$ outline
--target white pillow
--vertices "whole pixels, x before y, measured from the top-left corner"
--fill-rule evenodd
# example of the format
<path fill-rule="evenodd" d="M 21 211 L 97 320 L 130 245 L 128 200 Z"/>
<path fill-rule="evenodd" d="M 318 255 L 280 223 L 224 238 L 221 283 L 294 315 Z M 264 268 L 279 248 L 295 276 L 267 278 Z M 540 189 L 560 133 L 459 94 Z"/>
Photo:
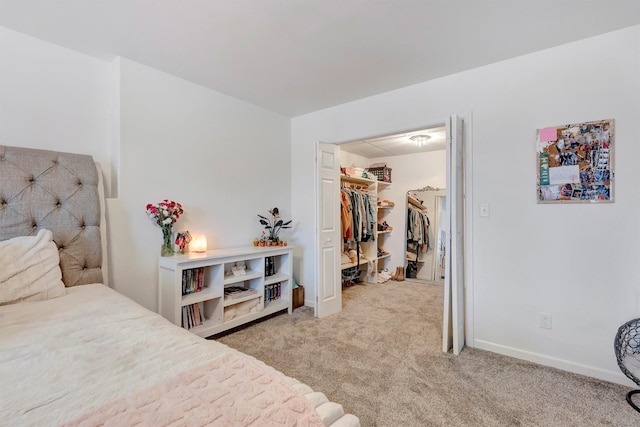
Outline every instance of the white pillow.
<path fill-rule="evenodd" d="M 41 228 L 36 236 L 21 236 L 4 241 L 0 241 L 0 305 L 4 305 L 26 301 L 39 301 L 58 297 L 66 294 L 66 289 L 61 279 L 62 275 L 59 265 L 59 253 L 56 245 L 52 240 L 52 232 Z"/>

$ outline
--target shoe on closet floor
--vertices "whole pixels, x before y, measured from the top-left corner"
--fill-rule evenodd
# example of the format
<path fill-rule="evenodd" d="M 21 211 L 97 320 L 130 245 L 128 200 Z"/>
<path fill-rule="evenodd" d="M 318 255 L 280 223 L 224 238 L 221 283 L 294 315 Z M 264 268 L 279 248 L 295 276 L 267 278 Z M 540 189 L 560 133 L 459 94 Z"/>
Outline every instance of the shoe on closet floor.
<path fill-rule="evenodd" d="M 380 283 L 384 283 L 390 280 L 391 279 L 391 275 L 386 269 L 384 270 L 383 270 L 378 273 L 377 282 Z"/>

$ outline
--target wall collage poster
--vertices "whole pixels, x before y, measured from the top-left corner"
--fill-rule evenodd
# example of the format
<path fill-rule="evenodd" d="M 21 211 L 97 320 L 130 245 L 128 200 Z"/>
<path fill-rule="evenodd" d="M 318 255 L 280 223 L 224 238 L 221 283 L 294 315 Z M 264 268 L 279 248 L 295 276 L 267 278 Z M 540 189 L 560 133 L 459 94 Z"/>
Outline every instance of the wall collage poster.
<path fill-rule="evenodd" d="M 603 120 L 537 129 L 537 191 L 538 203 L 593 203 L 614 201 L 613 193 L 614 173 L 613 163 L 614 141 L 614 119 Z"/>

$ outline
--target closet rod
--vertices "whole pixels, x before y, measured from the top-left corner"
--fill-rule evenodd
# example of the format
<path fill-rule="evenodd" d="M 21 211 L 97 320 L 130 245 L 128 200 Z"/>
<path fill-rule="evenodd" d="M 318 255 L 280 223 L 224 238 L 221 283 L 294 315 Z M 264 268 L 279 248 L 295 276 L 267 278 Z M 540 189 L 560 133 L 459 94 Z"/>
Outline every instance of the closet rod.
<path fill-rule="evenodd" d="M 408 191 L 408 193 L 411 192 L 415 192 L 432 191 L 436 191 L 445 190 L 437 187 L 426 186 L 419 189 L 411 190 Z"/>
<path fill-rule="evenodd" d="M 369 193 L 369 188 L 360 184 L 346 182 L 342 182 L 341 185 L 342 188 L 348 188 L 361 191 L 367 193 Z"/>

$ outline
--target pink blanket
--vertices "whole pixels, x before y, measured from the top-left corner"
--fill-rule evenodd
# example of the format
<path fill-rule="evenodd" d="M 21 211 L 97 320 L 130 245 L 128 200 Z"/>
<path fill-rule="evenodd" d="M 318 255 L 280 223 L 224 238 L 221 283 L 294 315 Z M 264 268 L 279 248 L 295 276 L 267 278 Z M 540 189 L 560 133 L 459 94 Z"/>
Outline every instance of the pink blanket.
<path fill-rule="evenodd" d="M 99 407 L 63 425 L 68 426 L 186 426 L 203 426 L 207 425 L 226 426 L 324 426 L 322 421 L 308 400 L 282 381 L 282 375 L 257 361 L 240 354 L 229 353 L 197 368 L 185 372 L 175 377 Z"/>

